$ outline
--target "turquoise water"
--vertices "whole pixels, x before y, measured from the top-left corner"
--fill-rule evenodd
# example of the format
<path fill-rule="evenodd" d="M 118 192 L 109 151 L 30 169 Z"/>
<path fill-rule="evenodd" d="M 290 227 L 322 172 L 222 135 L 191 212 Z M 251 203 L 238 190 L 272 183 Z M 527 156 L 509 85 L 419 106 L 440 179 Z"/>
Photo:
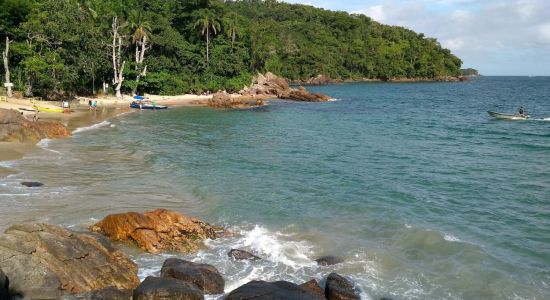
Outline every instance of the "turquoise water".
<path fill-rule="evenodd" d="M 252 110 L 232 111 L 201 108 L 176 108 L 160 112 L 139 112 L 123 116 L 76 133 L 72 139 L 44 143 L 44 149 L 10 165 L 20 173 L 0 180 L 2 225 L 36 219 L 78 227 L 85 226 L 109 213 L 163 207 L 198 216 L 210 222 L 224 224 L 242 235 L 207 243 L 209 248 L 187 258 L 214 264 L 227 278 L 227 291 L 252 279 L 306 281 L 312 278 L 321 279 L 333 270 L 351 277 L 361 288 L 365 299 L 388 297 L 401 299 L 550 299 L 550 122 L 542 120 L 550 116 L 550 78 L 484 77 L 467 83 L 349 84 L 309 88 L 336 97 L 336 101 L 324 103 L 271 102 L 269 106 Z M 240 247 L 256 252 L 267 259 L 259 264 L 235 263 L 227 260 L 226 253 L 231 247 Z M 527 121 L 496 121 L 487 117 L 486 110 L 513 112 L 522 104 L 535 119 Z M 157 273 L 164 257 L 132 253 L 141 267 L 140 276 Z M 329 267 L 317 267 L 313 260 L 322 255 L 338 255 L 345 258 L 345 264 Z M 39 180 L 48 186 L 40 192 L 29 192 L 16 184 L 23 179 Z"/>

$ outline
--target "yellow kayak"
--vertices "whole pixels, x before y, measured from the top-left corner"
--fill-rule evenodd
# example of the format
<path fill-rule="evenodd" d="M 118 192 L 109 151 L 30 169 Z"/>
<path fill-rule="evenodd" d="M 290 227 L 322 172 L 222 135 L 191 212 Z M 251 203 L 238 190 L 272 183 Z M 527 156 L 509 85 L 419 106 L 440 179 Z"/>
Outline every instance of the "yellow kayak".
<path fill-rule="evenodd" d="M 43 107 L 33 106 L 34 109 L 43 112 L 51 112 L 62 113 L 64 112 L 63 108 L 57 108 Z"/>

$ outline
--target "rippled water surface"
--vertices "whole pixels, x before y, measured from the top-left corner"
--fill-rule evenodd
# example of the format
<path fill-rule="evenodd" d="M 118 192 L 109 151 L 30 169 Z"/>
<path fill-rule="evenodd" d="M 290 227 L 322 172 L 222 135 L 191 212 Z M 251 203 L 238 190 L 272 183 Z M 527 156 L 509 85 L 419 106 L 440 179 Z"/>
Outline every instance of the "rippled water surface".
<path fill-rule="evenodd" d="M 198 216 L 212 223 L 220 223 L 242 234 L 234 237 L 207 242 L 207 249 L 186 258 L 213 264 L 225 275 L 227 291 L 253 279 L 288 280 L 298 283 L 314 278 L 321 279 L 333 271 L 349 276 L 360 286 L 366 299 L 385 297 L 399 299 L 550 299 L 550 122 L 543 120 L 550 117 L 550 78 L 487 78 L 474 79 L 470 83 L 350 84 L 310 88 L 335 97 L 337 101 L 326 103 L 272 102 L 270 106 L 251 110 L 230 111 L 201 108 L 178 108 L 156 112 L 140 112 L 120 117 L 77 132 L 70 140 L 42 141 L 43 148 L 16 162 L 2 163 L 18 172 L 0 180 L 0 226 L 4 228 L 16 222 L 39 220 L 81 228 L 109 213 L 165 207 Z M 140 266 L 140 277 L 158 272 L 165 256 L 142 254 L 129 250 Z M 527 121 L 496 121 L 489 118 L 485 110 L 512 112 L 523 104 L 534 118 Z M 266 258 L 263 262 L 251 264 L 227 260 L 227 251 L 233 247 L 248 249 Z M 318 267 L 313 260 L 322 255 L 338 255 L 345 258 L 345 263 L 330 267 Z M 23 188 L 18 182 L 27 180 L 44 182 L 46 186 L 40 189 Z"/>

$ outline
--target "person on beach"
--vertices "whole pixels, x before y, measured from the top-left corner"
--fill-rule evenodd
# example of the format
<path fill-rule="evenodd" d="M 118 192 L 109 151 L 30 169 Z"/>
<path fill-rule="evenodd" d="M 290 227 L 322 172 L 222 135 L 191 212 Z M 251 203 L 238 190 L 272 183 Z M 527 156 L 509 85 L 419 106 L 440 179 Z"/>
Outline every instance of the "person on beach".
<path fill-rule="evenodd" d="M 37 122 L 39 118 L 38 116 L 39 110 L 37 109 L 36 108 L 35 113 L 33 117 L 33 122 Z"/>
<path fill-rule="evenodd" d="M 94 100 L 92 103 L 92 108 L 94 111 L 97 110 L 97 100 Z"/>
<path fill-rule="evenodd" d="M 88 100 L 89 110 L 92 110 L 92 100 L 90 99 Z"/>

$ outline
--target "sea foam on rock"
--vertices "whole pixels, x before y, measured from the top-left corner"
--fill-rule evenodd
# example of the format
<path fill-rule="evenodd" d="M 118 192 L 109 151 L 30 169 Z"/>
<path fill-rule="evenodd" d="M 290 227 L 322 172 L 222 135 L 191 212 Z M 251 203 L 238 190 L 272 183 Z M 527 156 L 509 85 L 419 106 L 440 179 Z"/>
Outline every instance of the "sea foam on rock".
<path fill-rule="evenodd" d="M 33 299 L 58 299 L 64 293 L 74 294 L 87 292 L 113 286 L 119 289 L 132 289 L 140 283 L 137 274 L 137 265 L 124 254 L 113 247 L 107 239 L 99 235 L 88 233 L 81 233 L 65 229 L 58 226 L 38 223 L 11 226 L 0 237 L 0 267 L 8 277 L 10 281 L 10 293 Z"/>
<path fill-rule="evenodd" d="M 200 290 L 207 294 L 222 294 L 224 291 L 225 282 L 219 271 L 214 266 L 206 264 L 200 264 L 175 258 L 171 258 L 164 261 L 161 271 L 161 277 L 166 278 L 171 278 L 181 280 L 193 284 Z"/>
<path fill-rule="evenodd" d="M 233 249 L 228 252 L 228 256 L 234 259 L 235 260 L 260 260 L 263 259 L 247 251 L 237 249 Z"/>
<path fill-rule="evenodd" d="M 198 250 L 202 240 L 209 238 L 214 240 L 217 236 L 217 232 L 218 228 L 211 225 L 198 219 L 183 215 L 174 211 L 163 209 L 156 210 L 143 213 L 131 212 L 120 214 L 109 215 L 99 222 L 89 228 L 91 231 L 101 233 L 105 235 L 114 241 L 133 241 L 142 249 L 151 253 L 157 253 L 163 251 L 171 251 L 185 253 L 192 252 Z"/>

